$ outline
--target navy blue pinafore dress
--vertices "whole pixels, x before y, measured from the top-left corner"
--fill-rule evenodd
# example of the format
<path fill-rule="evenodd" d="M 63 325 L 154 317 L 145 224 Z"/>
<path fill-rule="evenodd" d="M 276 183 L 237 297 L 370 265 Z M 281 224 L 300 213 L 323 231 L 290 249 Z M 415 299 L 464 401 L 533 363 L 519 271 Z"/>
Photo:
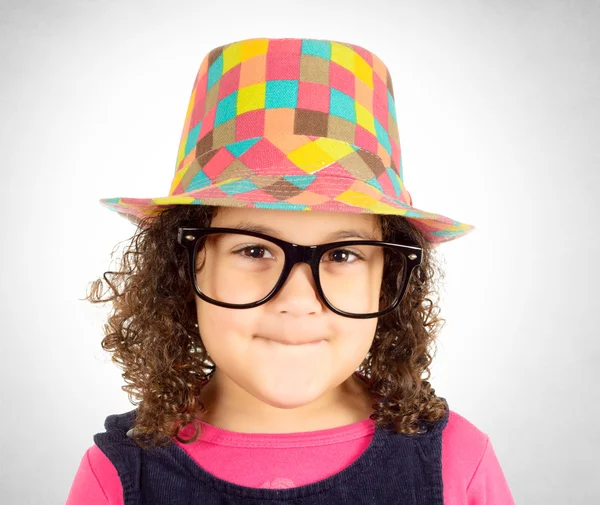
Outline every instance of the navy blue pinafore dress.
<path fill-rule="evenodd" d="M 396 433 L 389 427 L 376 425 L 372 441 L 365 451 L 351 464 L 341 471 L 321 481 L 289 489 L 269 489 L 245 487 L 218 478 L 200 467 L 183 449 L 173 442 L 162 448 L 141 449 L 127 434 L 133 424 L 137 409 L 121 414 L 109 415 L 105 422 L 105 432 L 94 435 L 94 441 L 114 465 L 122 483 L 125 505 L 284 505 L 443 505 L 442 455 L 442 431 L 448 422 L 449 412 L 447 408 L 445 417 L 435 423 L 422 423 L 422 433 L 410 435 Z"/>

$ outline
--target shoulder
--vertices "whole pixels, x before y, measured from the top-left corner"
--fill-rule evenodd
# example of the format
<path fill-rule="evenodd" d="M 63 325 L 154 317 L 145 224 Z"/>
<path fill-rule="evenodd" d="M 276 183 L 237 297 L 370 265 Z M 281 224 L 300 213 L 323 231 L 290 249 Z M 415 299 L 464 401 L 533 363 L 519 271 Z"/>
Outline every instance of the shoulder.
<path fill-rule="evenodd" d="M 485 451 L 489 439 L 488 435 L 463 416 L 450 408 L 448 422 L 442 433 L 443 433 L 442 441 L 444 450 L 451 453 L 460 452 L 461 458 L 463 460 L 479 461 Z"/>
<path fill-rule="evenodd" d="M 109 500 L 109 503 L 116 505 L 122 503 L 122 485 L 116 468 L 108 458 L 97 445 L 93 445 L 88 449 L 88 453 L 90 465 L 104 492 Z"/>
<path fill-rule="evenodd" d="M 101 478 L 119 477 L 116 469 L 110 460 L 102 450 L 95 444 L 88 448 L 87 453 L 88 460 L 90 467 L 98 478 L 103 477 Z"/>
<path fill-rule="evenodd" d="M 448 422 L 442 433 L 442 465 L 444 476 L 444 484 L 448 483 L 448 494 L 457 493 L 461 496 L 466 496 L 470 503 L 479 503 L 485 501 L 482 497 L 486 496 L 490 502 L 514 505 L 511 492 L 489 436 L 474 424 L 463 416 L 450 410 Z"/>
<path fill-rule="evenodd" d="M 451 482 L 460 483 L 461 488 L 476 494 L 486 487 L 488 495 L 492 492 L 503 499 L 497 503 L 511 503 L 510 491 L 489 436 L 470 421 L 451 409 L 448 424 L 442 433 L 442 465 L 447 478 Z"/>
<path fill-rule="evenodd" d="M 94 445 L 87 449 L 82 458 L 78 469 L 71 486 L 67 500 L 66 505 L 78 505 L 82 504 L 91 505 L 123 505 L 121 482 L 116 469 L 107 457 L 98 446 Z"/>
<path fill-rule="evenodd" d="M 488 444 L 488 435 L 463 416 L 454 411 L 450 410 L 447 424 L 442 432 L 442 466 L 444 474 L 444 481 L 453 483 L 457 490 L 466 490 L 482 459 Z"/>

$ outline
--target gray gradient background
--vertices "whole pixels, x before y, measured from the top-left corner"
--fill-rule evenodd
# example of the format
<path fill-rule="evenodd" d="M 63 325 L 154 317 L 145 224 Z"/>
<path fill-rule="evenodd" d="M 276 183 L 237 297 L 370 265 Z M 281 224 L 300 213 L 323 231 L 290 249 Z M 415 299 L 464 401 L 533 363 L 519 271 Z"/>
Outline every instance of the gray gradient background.
<path fill-rule="evenodd" d="M 96 202 L 100 198 L 167 196 L 190 92 L 202 56 L 213 47 L 247 37 L 326 37 L 363 45 L 378 54 L 391 70 L 395 89 L 406 185 L 416 206 L 477 226 L 473 233 L 441 247 L 447 272 L 440 306 L 445 320 L 431 380 L 437 394 L 447 398 L 451 408 L 488 434 L 518 504 L 571 505 L 600 503 L 598 344 L 599 282 L 598 195 L 600 155 L 600 3 L 589 1 L 451 1 L 409 2 L 343 0 L 291 2 L 224 1 L 225 12 L 209 2 L 75 1 L 3 1 L 0 5 L 0 124 L 2 247 L 2 304 L 0 502 L 8 504 L 63 504 L 80 461 L 108 414 L 131 410 L 118 369 L 99 347 L 108 310 L 82 301 L 88 283 L 110 267 L 113 247 L 133 234 L 133 226 Z"/>

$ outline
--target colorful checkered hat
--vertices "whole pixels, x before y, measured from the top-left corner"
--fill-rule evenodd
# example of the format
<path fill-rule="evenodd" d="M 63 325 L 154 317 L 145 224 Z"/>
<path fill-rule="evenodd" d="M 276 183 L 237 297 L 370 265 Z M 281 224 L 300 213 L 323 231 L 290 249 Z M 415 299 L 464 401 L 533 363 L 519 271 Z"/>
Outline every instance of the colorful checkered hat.
<path fill-rule="evenodd" d="M 404 187 L 399 137 L 391 77 L 385 64 L 373 53 L 357 45 L 329 40 L 289 38 L 277 39 L 255 38 L 230 43 L 211 50 L 202 61 L 194 83 L 186 115 L 169 196 L 153 198 L 106 198 L 99 201 L 137 225 L 143 226 L 141 219 L 158 214 L 164 208 L 184 204 L 309 211 L 329 211 L 402 215 L 418 227 L 432 243 L 446 242 L 467 234 L 474 226 L 412 207 L 412 197 Z"/>

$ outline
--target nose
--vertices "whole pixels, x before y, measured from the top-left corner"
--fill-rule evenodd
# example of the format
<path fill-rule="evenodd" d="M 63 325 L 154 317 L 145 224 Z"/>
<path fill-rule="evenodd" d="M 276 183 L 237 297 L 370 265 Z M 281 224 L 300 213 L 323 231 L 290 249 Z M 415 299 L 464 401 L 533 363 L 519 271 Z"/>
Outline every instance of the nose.
<path fill-rule="evenodd" d="M 284 284 L 274 298 L 268 302 L 278 313 L 288 313 L 296 315 L 302 315 L 316 313 L 322 311 L 324 306 L 320 300 L 315 280 L 309 265 L 305 263 L 297 263 L 292 269 Z"/>

